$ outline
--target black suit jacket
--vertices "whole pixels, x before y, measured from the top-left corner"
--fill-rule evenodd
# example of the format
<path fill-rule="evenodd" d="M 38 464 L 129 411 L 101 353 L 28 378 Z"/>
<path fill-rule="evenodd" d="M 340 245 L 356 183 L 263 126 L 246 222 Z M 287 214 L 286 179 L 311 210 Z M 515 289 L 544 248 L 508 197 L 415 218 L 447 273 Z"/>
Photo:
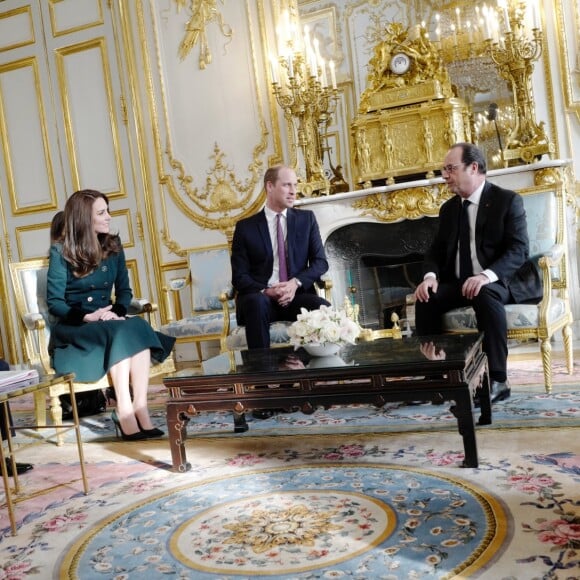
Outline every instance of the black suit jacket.
<path fill-rule="evenodd" d="M 483 189 L 477 214 L 475 233 L 475 241 L 478 260 L 483 268 L 492 270 L 498 277 L 498 281 L 510 290 L 513 301 L 517 303 L 536 300 L 542 297 L 542 286 L 538 271 L 529 260 L 529 243 L 526 217 L 522 197 L 518 194 L 486 181 Z M 439 227 L 435 238 L 425 258 L 424 272 L 434 272 L 442 282 L 456 281 L 455 265 L 458 239 L 459 216 L 462 202 L 460 196 L 456 195 L 442 205 L 439 216 Z"/>
<path fill-rule="evenodd" d="M 240 294 L 259 292 L 266 288 L 273 270 L 274 258 L 265 212 L 263 209 L 256 214 L 237 223 L 234 232 L 231 259 L 233 288 Z M 288 272 L 289 278 L 295 277 L 303 284 L 299 291 L 313 291 L 313 285 L 329 269 L 316 218 L 311 210 L 287 209 L 287 238 Z"/>

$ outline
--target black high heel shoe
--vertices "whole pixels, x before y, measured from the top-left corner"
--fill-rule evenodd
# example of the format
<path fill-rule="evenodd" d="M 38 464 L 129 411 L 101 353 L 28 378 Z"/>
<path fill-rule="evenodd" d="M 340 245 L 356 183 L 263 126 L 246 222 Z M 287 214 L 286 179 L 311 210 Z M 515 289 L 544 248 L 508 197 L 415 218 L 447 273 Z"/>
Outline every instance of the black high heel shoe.
<path fill-rule="evenodd" d="M 158 438 L 163 436 L 164 432 L 161 430 L 157 428 L 147 429 L 143 429 L 140 424 L 138 418 L 136 418 L 138 427 L 139 427 L 141 432 L 145 435 L 145 438 Z"/>
<path fill-rule="evenodd" d="M 120 421 L 117 415 L 116 410 L 111 411 L 111 419 L 115 427 L 117 437 L 119 437 L 119 431 L 122 440 L 127 441 L 137 441 L 146 439 L 147 437 L 142 430 L 135 433 L 129 434 L 125 434 L 121 426 Z"/>

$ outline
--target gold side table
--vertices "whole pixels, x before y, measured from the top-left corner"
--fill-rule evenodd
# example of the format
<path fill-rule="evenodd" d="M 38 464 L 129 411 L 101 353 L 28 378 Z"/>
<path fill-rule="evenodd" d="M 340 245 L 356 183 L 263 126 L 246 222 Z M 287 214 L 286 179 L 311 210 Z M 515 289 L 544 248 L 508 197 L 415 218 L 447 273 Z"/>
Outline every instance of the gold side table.
<path fill-rule="evenodd" d="M 79 420 L 73 386 L 74 374 L 70 374 L 41 376 L 38 383 L 26 386 L 8 386 L 0 389 L 0 412 L 4 413 L 7 427 L 7 453 L 4 452 L 4 445 L 0 443 L 0 460 L 3 466 L 8 459 L 11 463 L 14 490 L 12 491 L 6 468 L 2 470 L 3 481 L 6 500 L 6 505 L 13 535 L 17 535 L 17 528 L 14 509 L 14 505 L 31 498 L 25 495 L 13 499 L 13 495 L 20 495 L 19 481 L 16 467 L 15 452 L 12 437 L 12 429 L 16 430 L 33 428 L 38 429 L 56 429 L 59 436 L 72 429 L 75 430 L 83 486 L 85 495 L 89 492 L 88 480 L 86 475 Z M 8 401 L 24 395 L 37 392 L 62 383 L 68 384 L 71 401 L 73 416 L 73 422 L 57 427 L 52 426 L 30 425 L 18 427 L 9 427 Z M 55 487 L 51 487 L 44 492 L 50 492 Z"/>

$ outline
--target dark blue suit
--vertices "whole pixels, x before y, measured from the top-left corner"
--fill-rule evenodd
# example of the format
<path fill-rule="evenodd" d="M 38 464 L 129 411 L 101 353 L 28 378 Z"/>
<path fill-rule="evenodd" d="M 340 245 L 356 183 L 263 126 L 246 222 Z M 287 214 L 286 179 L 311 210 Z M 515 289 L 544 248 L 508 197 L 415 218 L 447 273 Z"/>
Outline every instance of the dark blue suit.
<path fill-rule="evenodd" d="M 484 333 L 484 350 L 488 356 L 491 379 L 505 381 L 507 353 L 507 326 L 504 304 L 540 300 L 542 293 L 541 280 L 528 261 L 529 245 L 526 218 L 522 197 L 516 193 L 486 181 L 481 196 L 477 214 L 475 230 L 475 242 L 478 260 L 483 269 L 491 269 L 498 277 L 498 281 L 483 286 L 478 296 L 469 301 L 461 296 L 461 282 L 456 277 L 455 267 L 458 241 L 458 227 L 462 201 L 459 196 L 455 196 L 443 204 L 440 211 L 438 231 L 430 248 L 425 257 L 424 272 L 435 272 L 439 281 L 438 292 L 431 295 L 429 302 L 416 302 L 416 328 L 419 335 L 439 334 L 442 330 L 441 314 L 461 306 L 472 306 L 476 314 L 478 329 Z"/>
<path fill-rule="evenodd" d="M 246 327 L 246 335 L 249 348 L 260 348 L 269 347 L 269 324 L 277 320 L 295 320 L 302 307 L 311 310 L 328 303 L 316 294 L 314 284 L 329 269 L 317 222 L 313 213 L 309 210 L 287 209 L 287 233 L 286 242 L 288 261 L 288 279 L 296 278 L 303 284 L 297 291 L 294 299 L 287 307 L 282 307 L 261 292 L 266 289 L 273 270 L 274 261 L 273 250 L 266 217 L 264 210 L 237 223 L 232 241 L 232 284 L 237 293 L 236 302 L 237 323 Z"/>

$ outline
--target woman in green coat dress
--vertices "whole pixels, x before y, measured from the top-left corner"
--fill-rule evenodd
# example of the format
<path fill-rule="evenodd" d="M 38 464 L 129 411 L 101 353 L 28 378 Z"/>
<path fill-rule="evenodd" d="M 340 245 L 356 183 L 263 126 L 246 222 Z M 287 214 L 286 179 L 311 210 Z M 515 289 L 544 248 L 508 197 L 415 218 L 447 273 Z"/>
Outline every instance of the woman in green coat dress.
<path fill-rule="evenodd" d="M 50 350 L 55 370 L 59 373 L 74 372 L 78 382 L 95 382 L 109 372 L 115 390 L 117 408 L 112 417 L 124 440 L 139 440 L 163 435 L 162 431 L 153 427 L 148 410 L 147 397 L 151 357 L 160 362 L 168 356 L 176 339 L 155 331 L 143 318 L 126 316 L 132 296 L 123 248 L 119 236 L 110 233 L 110 219 L 108 199 L 103 193 L 92 190 L 82 190 L 74 193 L 67 201 L 64 211 L 64 225 L 62 241 L 51 245 L 47 284 L 47 300 L 50 314 L 58 320 L 52 325 Z"/>

